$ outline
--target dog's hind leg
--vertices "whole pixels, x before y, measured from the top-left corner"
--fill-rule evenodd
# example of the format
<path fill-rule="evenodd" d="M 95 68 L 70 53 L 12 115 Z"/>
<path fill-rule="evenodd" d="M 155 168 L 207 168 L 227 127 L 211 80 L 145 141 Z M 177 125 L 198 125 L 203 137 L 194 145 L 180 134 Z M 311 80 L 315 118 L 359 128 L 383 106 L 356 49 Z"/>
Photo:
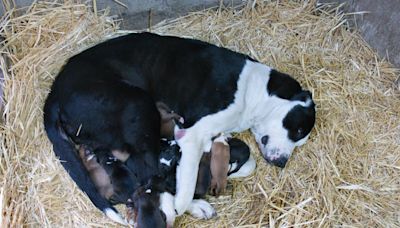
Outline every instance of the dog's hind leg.
<path fill-rule="evenodd" d="M 73 145 L 67 140 L 63 136 L 58 126 L 59 116 L 59 106 L 53 94 L 50 94 L 46 101 L 44 109 L 44 121 L 45 129 L 49 138 L 53 145 L 54 152 L 59 158 L 64 168 L 82 191 L 84 191 L 95 206 L 105 213 L 108 217 L 114 221 L 122 224 L 126 224 L 125 220 L 121 216 L 118 212 L 105 198 L 100 195 L 91 179 L 90 178 L 88 173 L 82 163 Z"/>

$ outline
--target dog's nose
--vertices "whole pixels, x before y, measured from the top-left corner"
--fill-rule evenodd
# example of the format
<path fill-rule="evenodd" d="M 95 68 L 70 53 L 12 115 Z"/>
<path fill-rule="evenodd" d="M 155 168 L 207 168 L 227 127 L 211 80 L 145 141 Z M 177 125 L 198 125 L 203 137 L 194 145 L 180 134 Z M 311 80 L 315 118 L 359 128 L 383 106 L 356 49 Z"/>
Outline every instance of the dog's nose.
<path fill-rule="evenodd" d="M 288 158 L 283 156 L 279 157 L 275 159 L 268 159 L 266 160 L 275 166 L 277 166 L 281 168 L 284 168 L 288 160 Z"/>

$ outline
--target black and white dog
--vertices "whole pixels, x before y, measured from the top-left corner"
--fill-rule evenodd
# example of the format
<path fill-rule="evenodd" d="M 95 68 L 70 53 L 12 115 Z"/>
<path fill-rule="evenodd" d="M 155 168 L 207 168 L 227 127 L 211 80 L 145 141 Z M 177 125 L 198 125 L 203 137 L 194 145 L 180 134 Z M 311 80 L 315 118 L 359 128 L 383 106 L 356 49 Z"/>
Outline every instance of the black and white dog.
<path fill-rule="evenodd" d="M 109 202 L 99 195 L 80 160 L 73 145 L 67 138 L 71 139 L 75 143 L 89 146 L 93 152 L 119 150 L 127 152 L 136 159 L 136 174 L 140 183 L 145 184 L 150 177 L 157 174 L 160 132 L 160 117 L 154 101 L 161 101 L 185 118 L 184 130 L 179 131 L 179 144 L 182 150 L 181 162 L 177 172 L 177 192 L 174 202 L 176 213 L 181 214 L 191 207 L 194 193 L 199 164 L 203 151 L 210 151 L 212 138 L 221 133 L 239 132 L 250 129 L 254 136 L 265 159 L 276 166 L 284 167 L 294 148 L 305 143 L 315 123 L 315 106 L 310 92 L 303 90 L 298 82 L 288 75 L 279 72 L 244 55 L 200 41 L 145 33 L 139 33 L 115 38 L 88 49 L 70 59 L 55 80 L 44 107 L 44 122 L 46 131 L 56 154 L 62 160 L 62 164 L 79 187 L 86 192 L 93 203 L 111 217 L 115 214 Z M 60 126 L 69 137 L 64 137 L 60 132 Z"/>

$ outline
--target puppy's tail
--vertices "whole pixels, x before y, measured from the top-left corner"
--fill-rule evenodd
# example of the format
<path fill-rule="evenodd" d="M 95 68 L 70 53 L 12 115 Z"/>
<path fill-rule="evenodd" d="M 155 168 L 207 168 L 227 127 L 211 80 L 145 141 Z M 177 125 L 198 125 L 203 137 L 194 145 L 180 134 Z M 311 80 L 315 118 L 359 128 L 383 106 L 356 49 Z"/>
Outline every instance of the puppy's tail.
<path fill-rule="evenodd" d="M 59 106 L 53 92 L 51 92 L 46 101 L 44 108 L 44 126 L 48 137 L 52 143 L 54 152 L 59 158 L 64 168 L 82 191 L 84 191 L 95 206 L 106 214 L 106 216 L 114 221 L 122 224 L 126 224 L 126 222 L 114 207 L 110 203 L 109 201 L 99 194 L 87 171 L 83 165 L 72 143 L 66 138 L 65 134 L 59 125 Z"/>

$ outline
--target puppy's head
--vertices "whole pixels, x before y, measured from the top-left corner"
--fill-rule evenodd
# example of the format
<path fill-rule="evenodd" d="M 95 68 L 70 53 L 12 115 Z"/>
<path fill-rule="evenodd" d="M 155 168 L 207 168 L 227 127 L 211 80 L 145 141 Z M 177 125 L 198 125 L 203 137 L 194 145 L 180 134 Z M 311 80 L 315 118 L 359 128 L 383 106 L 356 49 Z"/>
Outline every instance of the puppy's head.
<path fill-rule="evenodd" d="M 183 124 L 184 120 L 181 116 L 173 112 L 166 104 L 161 102 L 156 102 L 156 106 L 160 114 L 161 120 L 160 131 L 161 137 L 166 137 L 164 138 L 172 139 L 174 136 L 174 129 L 176 124 Z"/>
<path fill-rule="evenodd" d="M 160 148 L 159 163 L 159 170 L 162 174 L 166 174 L 177 169 L 176 168 L 181 156 L 180 149 L 176 142 L 174 140 L 168 141 L 161 140 Z"/>
<path fill-rule="evenodd" d="M 255 137 L 259 147 L 266 161 L 272 164 L 282 168 L 284 167 L 295 147 L 302 145 L 306 142 L 315 123 L 315 105 L 312 99 L 311 92 L 303 90 L 298 82 L 288 75 L 271 70 L 267 84 L 267 94 L 264 100 L 260 104 L 259 109 L 269 110 L 266 112 L 259 111 L 255 119 L 251 130 Z"/>
<path fill-rule="evenodd" d="M 164 213 L 160 208 L 160 192 L 163 192 L 165 187 L 163 181 L 160 177 L 152 177 L 146 185 L 139 187 L 133 194 L 132 199 L 129 203 L 128 207 L 134 208 L 136 227 L 167 227 L 166 221 L 166 217 Z"/>

